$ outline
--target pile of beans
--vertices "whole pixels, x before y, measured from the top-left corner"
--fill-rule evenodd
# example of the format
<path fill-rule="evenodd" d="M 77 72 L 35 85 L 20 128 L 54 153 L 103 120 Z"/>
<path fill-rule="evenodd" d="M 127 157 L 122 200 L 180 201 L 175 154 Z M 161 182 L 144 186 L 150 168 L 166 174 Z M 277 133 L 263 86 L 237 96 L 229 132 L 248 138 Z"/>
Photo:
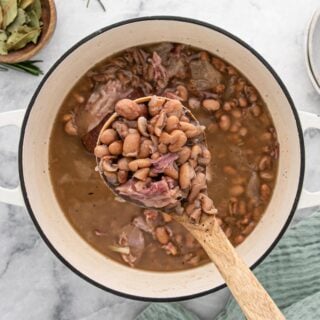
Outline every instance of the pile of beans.
<path fill-rule="evenodd" d="M 179 214 L 186 213 L 195 224 L 200 221 L 202 213 L 213 214 L 217 212 L 212 201 L 207 195 L 206 168 L 210 162 L 212 156 L 206 146 L 204 130 L 179 100 L 171 100 L 161 97 L 153 96 L 148 103 L 139 104 L 129 99 L 119 100 L 114 109 L 118 115 L 111 124 L 100 133 L 99 143 L 94 150 L 95 155 L 98 159 L 99 168 L 108 184 L 121 196 L 146 207 L 151 207 L 170 212 L 174 211 Z"/>

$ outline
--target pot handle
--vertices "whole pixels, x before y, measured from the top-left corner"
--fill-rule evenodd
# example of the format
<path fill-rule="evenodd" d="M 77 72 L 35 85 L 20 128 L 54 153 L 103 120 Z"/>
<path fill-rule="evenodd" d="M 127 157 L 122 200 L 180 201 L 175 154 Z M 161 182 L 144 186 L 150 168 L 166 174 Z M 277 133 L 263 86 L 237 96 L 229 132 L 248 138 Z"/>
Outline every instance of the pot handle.
<path fill-rule="evenodd" d="M 23 206 L 24 206 L 24 202 L 21 191 L 20 186 L 15 187 L 17 188 L 12 189 L 4 188 L 5 187 L 0 187 L 0 202 L 1 202 L 14 205 Z M 25 110 L 21 109 L 22 110 L 17 110 L 0 113 L 0 127 L 8 126 L 13 125 L 19 127 L 17 128 L 21 128 L 22 122 L 25 114 Z"/>
<path fill-rule="evenodd" d="M 305 188 L 303 188 L 299 202 L 298 209 L 299 207 L 299 209 L 312 207 L 320 205 L 320 191 L 314 192 L 307 191 Z M 314 114 L 315 113 L 303 112 L 299 112 L 299 114 L 302 126 L 303 132 L 310 128 L 315 128 L 320 129 L 320 115 Z"/>

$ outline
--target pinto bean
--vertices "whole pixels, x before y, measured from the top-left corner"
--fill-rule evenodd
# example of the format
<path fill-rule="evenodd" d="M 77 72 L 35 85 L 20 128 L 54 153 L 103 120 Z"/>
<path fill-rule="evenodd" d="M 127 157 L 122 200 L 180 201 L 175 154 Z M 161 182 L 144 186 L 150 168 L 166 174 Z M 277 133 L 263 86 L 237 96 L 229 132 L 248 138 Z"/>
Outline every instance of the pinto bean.
<path fill-rule="evenodd" d="M 255 104 L 250 108 L 250 111 L 254 117 L 259 117 L 261 115 L 262 111 L 261 107 L 259 105 Z"/>
<path fill-rule="evenodd" d="M 266 171 L 261 171 L 259 175 L 262 180 L 268 181 L 272 181 L 274 179 L 274 175 L 270 172 Z"/>
<path fill-rule="evenodd" d="M 169 256 L 170 255 L 176 256 L 178 254 L 178 250 L 176 246 L 171 242 L 168 242 L 166 245 L 162 246 L 163 250 L 164 248 L 166 252 Z"/>
<path fill-rule="evenodd" d="M 104 172 L 104 175 L 109 183 L 113 185 L 117 185 L 118 184 L 118 180 L 117 173 L 113 172 Z"/>
<path fill-rule="evenodd" d="M 212 61 L 212 63 L 216 70 L 217 70 L 223 73 L 226 71 L 226 65 L 221 59 L 214 57 L 213 56 L 211 63 Z"/>
<path fill-rule="evenodd" d="M 188 164 L 187 162 L 182 165 L 181 166 L 179 172 L 179 182 L 181 189 L 186 189 L 190 187 L 191 185 L 191 181 L 194 176 L 194 170 L 189 163 Z"/>
<path fill-rule="evenodd" d="M 204 108 L 209 111 L 216 111 L 220 109 L 221 105 L 219 101 L 214 99 L 205 99 L 202 103 Z"/>
<path fill-rule="evenodd" d="M 272 133 L 268 132 L 264 132 L 260 137 L 260 140 L 264 142 L 270 142 L 272 139 L 273 138 Z"/>
<path fill-rule="evenodd" d="M 248 235 L 252 232 L 256 225 L 256 223 L 252 221 L 253 222 L 250 222 L 247 226 L 242 232 L 242 234 L 247 236 Z"/>
<path fill-rule="evenodd" d="M 104 144 L 108 145 L 113 142 L 117 140 L 118 138 L 118 136 L 116 130 L 112 129 L 108 129 L 104 131 L 103 131 L 100 138 L 100 141 Z"/>
<path fill-rule="evenodd" d="M 161 154 L 158 152 L 154 152 L 153 154 L 152 152 L 151 158 L 152 160 L 156 160 L 156 159 L 160 158 Z"/>
<path fill-rule="evenodd" d="M 174 115 L 173 115 L 169 117 L 168 116 L 167 122 L 165 128 L 165 130 L 169 133 L 170 133 L 174 130 L 179 128 L 179 124 L 180 122 L 178 117 Z"/>
<path fill-rule="evenodd" d="M 165 112 L 161 112 L 158 119 L 157 120 L 154 127 L 154 134 L 159 137 L 161 135 L 162 131 L 166 124 L 167 117 Z"/>
<path fill-rule="evenodd" d="M 200 154 L 201 155 L 202 153 L 202 147 L 201 149 L 200 145 L 196 144 L 192 146 L 191 151 L 191 159 L 197 160 Z"/>
<path fill-rule="evenodd" d="M 187 215 L 191 215 L 192 212 L 196 209 L 197 209 L 201 208 L 201 204 L 199 200 L 197 199 L 191 203 L 187 203 L 189 204 L 185 207 L 185 213 L 186 211 Z"/>
<path fill-rule="evenodd" d="M 162 214 L 163 219 L 165 223 L 171 222 L 173 219 L 171 215 L 164 212 L 160 213 Z"/>
<path fill-rule="evenodd" d="M 157 227 L 155 230 L 155 235 L 158 241 L 162 244 L 167 244 L 169 242 L 170 238 L 168 233 L 165 227 Z"/>
<path fill-rule="evenodd" d="M 211 153 L 207 148 L 203 146 L 202 149 L 202 154 L 198 159 L 198 164 L 205 166 L 209 165 L 209 164 L 211 161 Z"/>
<path fill-rule="evenodd" d="M 127 136 L 129 132 L 129 128 L 128 128 L 127 124 L 124 123 L 119 121 L 115 121 L 112 125 L 113 129 L 115 129 L 119 136 L 123 139 Z M 109 130 L 108 128 L 106 131 Z M 112 130 L 111 128 L 110 130 Z"/>
<path fill-rule="evenodd" d="M 191 149 L 189 147 L 185 146 L 184 146 L 180 152 L 178 154 L 179 157 L 177 161 L 179 165 L 183 164 L 188 161 L 191 155 Z"/>
<path fill-rule="evenodd" d="M 130 162 L 129 162 L 128 166 L 131 171 L 137 171 L 138 169 L 145 168 L 149 168 L 151 165 L 152 164 L 150 159 L 148 158 L 144 158 L 146 159 L 137 159 Z"/>
<path fill-rule="evenodd" d="M 159 139 L 160 143 L 169 144 L 169 151 L 172 152 L 176 152 L 180 151 L 187 141 L 187 137 L 185 133 L 183 131 L 179 130 L 174 130 L 171 134 L 165 133 L 167 132 L 162 132 Z"/>
<path fill-rule="evenodd" d="M 259 221 L 261 218 L 263 211 L 263 207 L 259 206 L 261 207 L 258 207 L 254 208 L 252 216 L 252 218 L 256 223 L 259 222 Z"/>
<path fill-rule="evenodd" d="M 188 201 L 193 202 L 198 196 L 200 192 L 206 189 L 206 177 L 204 173 L 200 172 L 198 172 L 195 177 L 192 181 L 191 186 L 191 190 L 188 197 Z"/>
<path fill-rule="evenodd" d="M 218 131 L 218 127 L 219 128 L 217 123 L 210 123 L 207 127 L 207 131 L 210 133 L 216 133 Z"/>
<path fill-rule="evenodd" d="M 182 85 L 178 85 L 176 89 L 178 95 L 181 99 L 183 101 L 187 101 L 188 99 L 188 91 L 186 87 Z"/>
<path fill-rule="evenodd" d="M 101 158 L 105 156 L 110 154 L 107 146 L 105 145 L 98 145 L 100 146 L 96 146 L 94 150 L 94 154 L 97 158 Z"/>
<path fill-rule="evenodd" d="M 192 110 L 197 110 L 199 109 L 201 104 L 199 99 L 195 98 L 196 97 L 191 97 L 190 99 L 189 97 L 188 104 L 189 108 L 194 109 Z"/>
<path fill-rule="evenodd" d="M 81 95 L 78 93 L 73 93 L 73 96 L 76 101 L 76 102 L 81 104 L 85 102 L 85 97 Z"/>
<path fill-rule="evenodd" d="M 240 200 L 238 204 L 238 213 L 241 215 L 245 215 L 246 213 L 246 202 L 244 200 Z"/>
<path fill-rule="evenodd" d="M 237 235 L 234 239 L 233 243 L 234 245 L 238 245 L 242 243 L 245 239 L 246 238 L 242 235 Z"/>
<path fill-rule="evenodd" d="M 160 143 L 158 146 L 158 151 L 163 154 L 167 153 L 168 149 L 167 145 L 163 143 Z"/>
<path fill-rule="evenodd" d="M 231 125 L 231 120 L 229 116 L 227 115 L 222 115 L 219 121 L 219 125 L 220 129 L 224 131 L 228 131 Z"/>
<path fill-rule="evenodd" d="M 148 104 L 148 110 L 151 116 L 154 116 L 160 113 L 166 100 L 165 98 L 156 96 L 152 96 Z"/>
<path fill-rule="evenodd" d="M 130 170 L 128 165 L 130 161 L 130 159 L 128 158 L 122 158 L 118 160 L 118 164 L 119 170 L 125 171 L 129 171 Z"/>
<path fill-rule="evenodd" d="M 105 159 L 106 160 L 103 160 L 102 164 L 102 168 L 104 171 L 105 172 L 116 172 L 118 170 L 118 166 L 117 165 L 113 165 L 110 161 Z"/>
<path fill-rule="evenodd" d="M 188 116 L 184 115 L 183 114 L 180 118 L 180 121 L 183 122 L 190 123 L 190 118 Z"/>
<path fill-rule="evenodd" d="M 232 107 L 230 103 L 228 102 L 224 102 L 222 109 L 223 109 L 223 110 L 228 112 L 228 111 L 232 110 Z"/>
<path fill-rule="evenodd" d="M 129 133 L 125 138 L 123 144 L 123 155 L 129 157 L 136 157 L 138 154 L 140 146 L 140 134 L 138 133 Z"/>
<path fill-rule="evenodd" d="M 65 122 L 64 123 L 69 121 L 73 119 L 73 114 L 71 113 L 67 113 L 63 115 L 61 120 L 63 121 L 61 122 Z"/>
<path fill-rule="evenodd" d="M 206 195 L 207 194 L 201 193 L 200 192 L 199 197 L 198 197 L 201 203 L 201 207 L 204 212 L 208 214 L 215 214 L 217 213 L 217 209 L 215 207 L 213 203 L 213 200 Z"/>
<path fill-rule="evenodd" d="M 117 179 L 118 177 L 118 182 L 121 184 L 123 184 L 127 182 L 128 176 L 128 171 L 120 170 L 118 172 Z"/>
<path fill-rule="evenodd" d="M 242 117 L 242 111 L 238 108 L 236 108 L 232 110 L 231 113 L 231 114 L 234 118 L 239 119 Z"/>
<path fill-rule="evenodd" d="M 141 134 L 142 135 L 146 137 L 149 137 L 149 133 L 147 131 L 147 119 L 145 117 L 141 116 L 142 117 L 139 117 L 137 121 L 137 125 L 138 129 Z"/>
<path fill-rule="evenodd" d="M 230 128 L 230 132 L 234 133 L 238 132 L 241 127 L 241 123 L 239 121 L 235 121 L 231 126 Z"/>
<path fill-rule="evenodd" d="M 201 208 L 196 208 L 198 209 L 194 209 L 190 215 L 190 217 L 189 215 L 191 221 L 194 223 L 198 223 L 200 220 L 201 214 L 202 212 Z"/>
<path fill-rule="evenodd" d="M 151 168 L 143 168 L 139 169 L 135 172 L 133 176 L 138 179 L 143 181 L 146 180 L 149 175 L 150 169 Z"/>
<path fill-rule="evenodd" d="M 193 138 L 198 136 L 204 132 L 200 126 L 196 126 L 190 123 L 180 121 L 180 129 L 184 132 L 188 139 L 189 138 Z"/>
<path fill-rule="evenodd" d="M 166 102 L 163 108 L 164 111 L 166 112 L 167 116 L 175 115 L 176 116 L 179 118 L 182 116 L 183 112 L 183 106 L 181 102 L 177 100 L 170 100 Z"/>
<path fill-rule="evenodd" d="M 269 184 L 262 184 L 260 187 L 260 195 L 262 199 L 262 200 L 266 201 L 270 198 L 271 194 L 271 188 L 267 185 Z"/>
<path fill-rule="evenodd" d="M 76 125 L 75 125 L 73 120 L 72 119 L 70 120 L 69 121 L 65 123 L 64 129 L 67 134 L 72 136 L 76 136 L 78 135 L 78 131 Z"/>
<path fill-rule="evenodd" d="M 147 158 L 151 154 L 153 149 L 154 149 L 154 145 L 152 141 L 148 139 L 144 140 L 141 143 L 138 155 L 139 158 Z"/>
<path fill-rule="evenodd" d="M 243 137 L 247 136 L 248 132 L 248 129 L 246 127 L 242 127 L 239 131 L 239 135 L 242 137 Z"/>
<path fill-rule="evenodd" d="M 119 140 L 112 142 L 109 146 L 108 148 L 110 153 L 110 154 L 114 155 L 118 155 L 122 154 L 123 148 L 123 142 L 120 140 Z"/>
<path fill-rule="evenodd" d="M 164 169 L 164 174 L 169 177 L 170 177 L 175 180 L 178 180 L 179 178 L 179 173 L 177 169 L 174 166 L 170 166 Z"/>
<path fill-rule="evenodd" d="M 264 171 L 262 170 L 270 169 L 272 165 L 272 160 L 270 156 L 264 155 L 266 156 L 263 156 L 259 162 L 258 166 L 259 170 Z"/>
<path fill-rule="evenodd" d="M 240 107 L 244 108 L 248 106 L 248 102 L 246 98 L 245 97 L 241 97 L 238 99 L 239 105 Z"/>
<path fill-rule="evenodd" d="M 229 190 L 229 191 L 231 195 L 236 197 L 241 195 L 245 192 L 245 188 L 241 185 L 233 185 Z"/>
<path fill-rule="evenodd" d="M 141 107 L 134 101 L 129 99 L 122 99 L 117 102 L 115 106 L 115 112 L 126 119 L 131 120 L 136 120 L 142 113 Z"/>
<path fill-rule="evenodd" d="M 225 232 L 226 237 L 229 238 L 232 236 L 232 231 L 231 227 L 227 227 L 224 232 Z"/>
<path fill-rule="evenodd" d="M 229 176 L 236 176 L 237 174 L 237 170 L 231 166 L 228 165 L 223 167 L 223 172 Z"/>

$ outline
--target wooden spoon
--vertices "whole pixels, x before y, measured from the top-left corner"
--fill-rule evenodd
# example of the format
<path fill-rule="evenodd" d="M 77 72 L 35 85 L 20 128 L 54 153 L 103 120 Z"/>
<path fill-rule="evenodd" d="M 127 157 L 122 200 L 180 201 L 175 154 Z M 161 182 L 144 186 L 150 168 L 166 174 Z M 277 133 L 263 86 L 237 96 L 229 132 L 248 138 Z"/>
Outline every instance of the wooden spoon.
<path fill-rule="evenodd" d="M 10 52 L 6 55 L 0 55 L 0 63 L 15 63 L 22 62 L 28 60 L 38 53 L 49 41 L 55 29 L 57 19 L 55 3 L 54 0 L 41 0 L 42 10 L 42 14 L 41 18 L 43 25 L 41 33 L 38 40 L 37 44 L 30 43 L 25 47 L 19 50 Z"/>
<path fill-rule="evenodd" d="M 216 266 L 248 320 L 279 320 L 285 318 L 272 299 L 243 260 L 237 253 L 233 246 L 225 235 L 218 222 L 214 216 L 206 216 L 199 225 L 191 223 L 189 218 L 184 215 L 180 216 L 173 213 L 172 217 L 180 223 L 195 237 L 206 252 L 211 260 Z M 114 186 L 109 183 L 101 170 L 100 175 L 112 192 L 130 202 L 141 207 L 145 207 L 141 203 L 120 195 L 115 191 Z M 100 133 L 97 145 L 101 144 L 100 139 L 102 132 L 112 124 L 119 115 L 115 112 L 105 123 Z M 149 101 L 152 97 L 143 97 L 134 101 L 138 103 L 143 103 Z M 191 112 L 187 109 L 190 116 L 196 119 Z M 96 159 L 98 164 L 100 159 Z"/>

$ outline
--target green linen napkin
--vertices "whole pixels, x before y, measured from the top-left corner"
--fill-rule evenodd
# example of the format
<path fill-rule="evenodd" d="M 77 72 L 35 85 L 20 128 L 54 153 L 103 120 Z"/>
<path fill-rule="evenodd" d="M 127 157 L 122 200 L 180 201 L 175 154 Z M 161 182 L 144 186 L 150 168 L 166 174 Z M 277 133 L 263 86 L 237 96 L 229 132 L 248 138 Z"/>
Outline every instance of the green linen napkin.
<path fill-rule="evenodd" d="M 266 258 L 262 264 L 255 269 L 254 273 L 269 293 L 280 308 L 288 320 L 307 320 L 320 319 L 320 212 L 316 212 L 308 218 L 302 221 L 290 229 L 281 240 L 271 254 Z M 199 318 L 176 303 L 153 303 L 146 308 L 135 320 L 198 320 Z M 231 297 L 224 309 L 214 320 L 237 320 L 246 319 L 234 299 Z"/>

